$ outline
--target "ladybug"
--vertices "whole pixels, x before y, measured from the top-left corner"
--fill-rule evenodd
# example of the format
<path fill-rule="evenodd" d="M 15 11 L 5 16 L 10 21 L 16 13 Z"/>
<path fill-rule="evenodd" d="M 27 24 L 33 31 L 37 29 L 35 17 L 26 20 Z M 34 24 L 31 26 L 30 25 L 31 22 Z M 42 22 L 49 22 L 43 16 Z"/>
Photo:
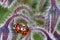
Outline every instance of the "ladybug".
<path fill-rule="evenodd" d="M 14 29 L 16 33 L 21 33 L 19 34 L 25 35 L 30 31 L 27 25 L 26 24 L 24 25 L 20 23 L 16 23 L 18 24 L 15 24 L 15 29 Z"/>

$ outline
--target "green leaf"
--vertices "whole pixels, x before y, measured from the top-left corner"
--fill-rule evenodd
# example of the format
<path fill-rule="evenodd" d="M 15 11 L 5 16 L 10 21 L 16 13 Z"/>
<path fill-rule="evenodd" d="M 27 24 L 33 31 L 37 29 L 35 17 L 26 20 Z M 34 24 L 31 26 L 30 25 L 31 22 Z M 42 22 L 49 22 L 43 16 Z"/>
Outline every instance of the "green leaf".
<path fill-rule="evenodd" d="M 3 22 L 8 16 L 10 12 L 8 9 L 9 8 L 5 8 L 0 5 L 0 23 L 4 23 Z"/>
<path fill-rule="evenodd" d="M 39 26 L 44 24 L 44 22 L 43 21 L 39 19 L 35 19 L 37 25 L 39 25 Z"/>
<path fill-rule="evenodd" d="M 43 36 L 35 32 L 34 34 L 33 32 L 33 39 L 36 40 L 43 40 Z"/>
<path fill-rule="evenodd" d="M 44 12 L 46 10 L 49 3 L 49 0 L 46 0 L 42 7 L 38 10 L 40 10 L 40 12 Z"/>
<path fill-rule="evenodd" d="M 57 27 L 57 29 L 60 33 L 60 21 Z"/>
<path fill-rule="evenodd" d="M 16 23 L 22 23 L 27 24 L 26 20 L 22 19 L 23 18 L 19 19 L 19 17 L 16 21 L 18 22 Z"/>

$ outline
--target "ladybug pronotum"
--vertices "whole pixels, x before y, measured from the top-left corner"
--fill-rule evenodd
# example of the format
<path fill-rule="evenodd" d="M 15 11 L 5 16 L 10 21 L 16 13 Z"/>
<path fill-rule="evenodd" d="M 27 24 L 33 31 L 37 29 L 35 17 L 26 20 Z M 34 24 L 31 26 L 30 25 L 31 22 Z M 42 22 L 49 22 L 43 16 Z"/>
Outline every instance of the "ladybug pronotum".
<path fill-rule="evenodd" d="M 15 29 L 14 29 L 16 33 L 21 33 L 19 34 L 25 35 L 30 31 L 27 25 L 23 25 L 19 23 L 15 24 Z"/>

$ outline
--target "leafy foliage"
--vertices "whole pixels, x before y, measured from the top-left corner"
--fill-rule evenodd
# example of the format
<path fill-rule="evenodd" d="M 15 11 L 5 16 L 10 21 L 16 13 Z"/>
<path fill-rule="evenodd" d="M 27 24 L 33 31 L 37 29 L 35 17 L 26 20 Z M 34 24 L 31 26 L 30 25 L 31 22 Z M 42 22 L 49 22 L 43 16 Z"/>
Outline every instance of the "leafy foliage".
<path fill-rule="evenodd" d="M 57 27 L 57 29 L 60 33 L 60 21 Z"/>
<path fill-rule="evenodd" d="M 40 26 L 44 24 L 44 22 L 43 21 L 39 19 L 35 19 L 37 25 L 41 25 Z"/>
<path fill-rule="evenodd" d="M 36 40 L 43 40 L 43 36 L 38 34 L 39 33 L 34 33 L 33 35 L 33 39 Z"/>
<path fill-rule="evenodd" d="M 40 12 L 44 12 L 46 10 L 49 3 L 49 0 L 46 0 L 46 1 L 40 9 L 39 7 Z"/>
<path fill-rule="evenodd" d="M 0 5 L 0 23 L 1 23 L 6 19 L 9 14 L 10 10 L 9 12 L 8 8 L 5 8 Z"/>

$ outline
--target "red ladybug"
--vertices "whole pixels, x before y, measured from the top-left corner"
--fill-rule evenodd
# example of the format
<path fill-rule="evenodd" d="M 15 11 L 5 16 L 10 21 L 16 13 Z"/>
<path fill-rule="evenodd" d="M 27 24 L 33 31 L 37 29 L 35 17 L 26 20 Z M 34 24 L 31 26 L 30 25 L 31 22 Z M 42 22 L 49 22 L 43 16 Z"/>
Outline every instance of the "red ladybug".
<path fill-rule="evenodd" d="M 15 32 L 19 33 L 23 35 L 25 35 L 30 31 L 27 25 L 23 25 L 19 23 L 15 24 L 15 30 L 14 28 Z"/>

